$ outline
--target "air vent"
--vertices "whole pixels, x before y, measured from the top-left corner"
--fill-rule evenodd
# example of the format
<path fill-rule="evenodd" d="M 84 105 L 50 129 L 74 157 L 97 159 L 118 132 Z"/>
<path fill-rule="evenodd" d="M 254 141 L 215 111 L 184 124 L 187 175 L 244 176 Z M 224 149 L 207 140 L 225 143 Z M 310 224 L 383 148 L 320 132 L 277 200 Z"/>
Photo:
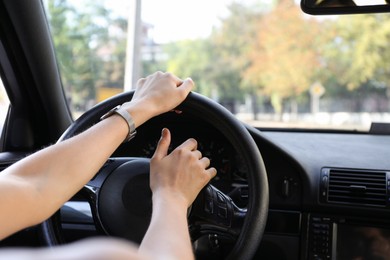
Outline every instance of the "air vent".
<path fill-rule="evenodd" d="M 323 168 L 321 175 L 321 201 L 331 203 L 349 204 L 359 206 L 365 206 L 386 207 L 388 199 L 387 190 L 390 185 L 387 185 L 388 181 L 390 182 L 390 174 L 384 171 L 371 171 L 355 170 L 339 169 Z"/>

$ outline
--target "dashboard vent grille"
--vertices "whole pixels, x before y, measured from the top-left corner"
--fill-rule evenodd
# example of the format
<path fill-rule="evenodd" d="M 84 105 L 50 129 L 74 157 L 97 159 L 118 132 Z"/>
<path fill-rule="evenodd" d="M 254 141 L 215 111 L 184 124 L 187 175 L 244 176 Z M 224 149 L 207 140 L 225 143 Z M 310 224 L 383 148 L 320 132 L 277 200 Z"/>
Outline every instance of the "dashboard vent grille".
<path fill-rule="evenodd" d="M 325 185 L 327 196 L 327 201 L 334 203 L 352 204 L 362 206 L 369 206 L 386 207 L 387 203 L 387 173 L 383 171 L 363 171 L 355 170 L 333 169 L 328 169 L 328 171 L 322 172 L 322 181 Z M 326 181 L 328 179 L 328 183 L 324 182 L 324 176 Z"/>

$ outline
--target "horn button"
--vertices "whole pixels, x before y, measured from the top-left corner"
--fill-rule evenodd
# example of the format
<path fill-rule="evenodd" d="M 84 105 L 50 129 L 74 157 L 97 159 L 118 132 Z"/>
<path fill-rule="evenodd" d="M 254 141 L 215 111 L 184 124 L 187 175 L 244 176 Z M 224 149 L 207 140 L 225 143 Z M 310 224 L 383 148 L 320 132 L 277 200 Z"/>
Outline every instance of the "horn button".
<path fill-rule="evenodd" d="M 98 214 L 104 230 L 110 235 L 117 236 L 130 240 L 136 243 L 141 243 L 150 222 L 152 211 L 152 193 L 149 184 L 149 174 L 150 162 L 146 159 L 137 159 L 123 164 L 114 170 L 108 177 L 102 186 L 98 196 Z"/>

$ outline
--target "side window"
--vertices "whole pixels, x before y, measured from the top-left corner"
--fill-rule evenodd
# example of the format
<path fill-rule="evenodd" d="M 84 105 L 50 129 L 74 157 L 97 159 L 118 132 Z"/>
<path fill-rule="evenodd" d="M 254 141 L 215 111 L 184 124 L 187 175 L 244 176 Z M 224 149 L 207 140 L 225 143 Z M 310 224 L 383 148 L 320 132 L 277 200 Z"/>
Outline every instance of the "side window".
<path fill-rule="evenodd" d="M 1 135 L 2 131 L 6 116 L 8 109 L 9 104 L 9 100 L 6 92 L 1 79 L 0 77 L 0 133 Z"/>

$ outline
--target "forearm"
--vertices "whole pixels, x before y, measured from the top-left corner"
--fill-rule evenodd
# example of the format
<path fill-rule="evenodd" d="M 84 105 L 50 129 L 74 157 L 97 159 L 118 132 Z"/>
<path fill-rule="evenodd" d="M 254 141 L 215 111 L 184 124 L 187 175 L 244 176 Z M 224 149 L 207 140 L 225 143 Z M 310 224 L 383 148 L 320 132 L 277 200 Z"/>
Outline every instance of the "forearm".
<path fill-rule="evenodd" d="M 97 172 L 108 158 L 125 139 L 129 132 L 129 128 L 126 121 L 118 115 L 114 115 L 96 124 L 81 134 L 42 150 L 20 161 L 3 171 L 0 175 L 0 221 L 1 225 L 0 232 L 0 239 L 18 230 L 43 221 L 55 212 L 65 202 L 86 184 Z M 194 86 L 192 80 L 188 79 L 184 81 L 169 73 L 157 72 L 139 81 L 131 102 L 126 102 L 122 107 L 127 110 L 133 119 L 136 127 L 153 117 L 173 109 L 182 102 Z"/>
<path fill-rule="evenodd" d="M 34 154 L 16 166 L 20 168 L 10 173 L 16 176 L 22 177 L 25 181 L 30 183 L 37 192 L 44 196 L 42 203 L 46 205 L 54 205 L 58 206 L 65 201 L 76 192 L 94 176 L 107 159 L 115 150 L 124 139 L 127 133 L 127 127 L 123 119 L 117 116 L 114 116 L 99 123 L 82 133 L 76 136 L 55 145 L 46 148 Z"/>
<path fill-rule="evenodd" d="M 96 125 L 79 135 L 60 143 L 46 148 L 32 155 L 3 171 L 0 176 L 1 194 L 0 202 L 1 208 L 5 210 L 0 215 L 0 219 L 2 223 L 6 223 L 7 228 L 11 233 L 21 228 L 40 223 L 54 213 L 65 202 L 88 182 L 104 163 L 117 146 L 123 141 L 127 133 L 126 124 L 122 118 L 116 117 L 112 117 Z"/>
<path fill-rule="evenodd" d="M 147 253 L 154 259 L 194 259 L 188 228 L 187 217 L 187 208 L 185 202 L 173 197 L 155 195 L 153 198 L 153 213 L 151 222 L 148 230 L 140 246 L 140 253 Z"/>
<path fill-rule="evenodd" d="M 1 223 L 7 223 L 9 232 L 0 231 L 0 238 L 21 228 L 42 222 L 56 211 L 65 202 L 86 184 L 98 171 L 108 158 L 123 141 L 128 133 L 128 127 L 125 121 L 119 116 L 115 115 L 100 122 L 89 129 L 78 135 L 55 145 L 46 148 L 34 154 L 3 171 L 0 176 L 2 193 L 6 195 L 0 198 L 0 207 L 7 210 L 0 215 Z M 147 113 L 143 113 L 134 106 L 128 106 L 130 112 L 138 126 L 148 119 Z"/>

